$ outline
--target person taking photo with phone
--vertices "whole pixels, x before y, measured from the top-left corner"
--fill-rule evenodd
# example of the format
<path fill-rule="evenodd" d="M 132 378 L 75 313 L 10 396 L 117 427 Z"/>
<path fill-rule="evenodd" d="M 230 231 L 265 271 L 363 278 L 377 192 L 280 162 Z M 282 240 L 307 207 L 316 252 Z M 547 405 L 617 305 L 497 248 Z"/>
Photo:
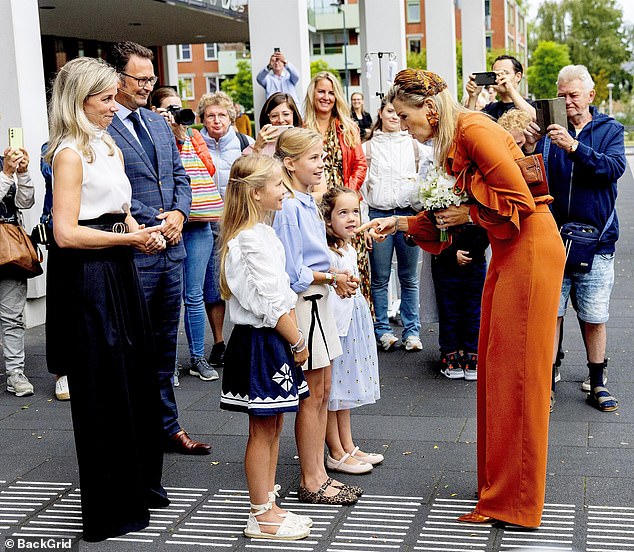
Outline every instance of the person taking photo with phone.
<path fill-rule="evenodd" d="M 512 109 L 519 109 L 526 112 L 535 120 L 536 113 L 531 101 L 522 97 L 519 90 L 519 86 L 523 76 L 523 66 L 515 57 L 507 55 L 500 55 L 495 60 L 492 66 L 492 71 L 496 73 L 496 83 L 492 86 L 500 100 L 490 102 L 483 107 L 482 111 L 497 120 L 502 114 Z M 478 97 L 484 87 L 476 83 L 476 75 L 472 73 L 466 85 L 466 90 L 469 96 L 467 107 L 472 110 L 476 110 Z"/>
<path fill-rule="evenodd" d="M 294 65 L 287 61 L 284 55 L 279 48 L 274 48 L 274 51 L 267 66 L 262 69 L 258 74 L 256 78 L 257 82 L 265 89 L 267 99 L 275 93 L 280 92 L 288 94 L 292 97 L 297 106 L 299 103 L 296 88 L 299 78 L 299 74 Z"/>

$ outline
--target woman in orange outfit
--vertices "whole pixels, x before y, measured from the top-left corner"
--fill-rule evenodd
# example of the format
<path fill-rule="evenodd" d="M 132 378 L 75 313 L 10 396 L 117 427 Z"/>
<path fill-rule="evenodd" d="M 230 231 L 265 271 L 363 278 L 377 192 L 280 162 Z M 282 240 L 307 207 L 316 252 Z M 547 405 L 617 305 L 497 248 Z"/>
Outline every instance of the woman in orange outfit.
<path fill-rule="evenodd" d="M 548 205 L 551 196 L 533 197 L 515 161 L 524 156 L 509 134 L 481 113 L 468 111 L 456 103 L 440 76 L 427 71 L 406 69 L 398 74 L 388 96 L 400 117 L 402 126 L 421 143 L 433 138 L 436 163 L 457 177 L 457 185 L 466 187 L 470 203 L 433 213 L 421 213 L 414 217 L 394 217 L 375 219 L 366 225 L 380 236 L 399 230 L 408 232 L 419 245 L 432 253 L 438 253 L 448 243 L 439 241 L 439 229 L 465 223 L 471 220 L 486 229 L 491 243 L 492 255 L 483 293 L 478 358 L 477 409 L 478 446 L 478 502 L 474 511 L 457 519 L 470 523 L 490 523 L 496 520 L 528 527 L 540 526 L 545 495 L 552 346 L 565 258 L 564 249 Z"/>

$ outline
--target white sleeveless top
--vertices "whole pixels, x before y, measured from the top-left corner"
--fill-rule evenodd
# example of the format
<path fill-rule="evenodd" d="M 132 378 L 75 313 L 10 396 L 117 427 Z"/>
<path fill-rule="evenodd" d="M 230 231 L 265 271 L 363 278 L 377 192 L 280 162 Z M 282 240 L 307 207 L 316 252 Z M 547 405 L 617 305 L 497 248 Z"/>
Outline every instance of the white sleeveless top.
<path fill-rule="evenodd" d="M 68 148 L 78 153 L 81 159 L 83 173 L 79 215 L 78 220 L 90 220 L 105 214 L 128 212 L 130 208 L 132 191 L 130 183 L 116 148 L 113 155 L 108 155 L 108 146 L 102 139 L 103 131 L 98 131 L 97 135 L 89 142 L 95 153 L 93 163 L 88 163 L 79 150 L 74 140 L 69 138 L 62 141 L 56 151 L 53 159 L 64 149 Z M 55 176 L 53 171 L 53 188 Z"/>

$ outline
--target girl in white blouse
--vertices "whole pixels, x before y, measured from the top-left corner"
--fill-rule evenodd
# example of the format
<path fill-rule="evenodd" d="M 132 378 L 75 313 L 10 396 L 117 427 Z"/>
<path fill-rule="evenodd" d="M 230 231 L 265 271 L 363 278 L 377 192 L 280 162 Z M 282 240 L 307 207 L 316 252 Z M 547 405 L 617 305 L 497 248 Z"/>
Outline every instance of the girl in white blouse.
<path fill-rule="evenodd" d="M 297 297 L 290 287 L 290 280 L 286 273 L 284 248 L 272 228 L 263 222 L 268 213 L 280 210 L 287 190 L 282 182 L 282 173 L 278 162 L 267 156 L 254 154 L 237 159 L 233 164 L 225 194 L 225 207 L 220 249 L 221 259 L 220 290 L 227 304 L 229 318 L 235 325 L 226 350 L 220 407 L 224 409 L 249 413 L 249 435 L 245 457 L 245 469 L 251 504 L 251 509 L 244 535 L 253 538 L 295 540 L 307 537 L 312 523 L 309 517 L 296 515 L 279 508 L 275 502 L 276 493 L 275 476 L 284 412 L 297 412 L 300 400 L 309 395 L 300 367 L 308 359 L 308 349 L 301 331 L 297 327 L 294 310 Z"/>

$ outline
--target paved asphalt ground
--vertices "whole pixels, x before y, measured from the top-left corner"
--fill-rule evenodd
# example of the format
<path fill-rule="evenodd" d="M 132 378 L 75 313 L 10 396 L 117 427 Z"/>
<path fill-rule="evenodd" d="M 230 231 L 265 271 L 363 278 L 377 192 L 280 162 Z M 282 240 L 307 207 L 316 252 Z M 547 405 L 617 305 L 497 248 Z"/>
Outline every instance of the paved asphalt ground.
<path fill-rule="evenodd" d="M 195 437 L 213 444 L 211 456 L 197 457 L 165 454 L 164 479 L 173 506 L 153 513 L 151 527 L 138 534 L 91 545 L 81 540 L 78 479 L 69 405 L 53 399 L 54 383 L 46 371 L 43 326 L 27 331 L 27 374 L 35 386 L 35 396 L 20 398 L 0 391 L 0 541 L 26 535 L 72 537 L 75 549 L 91 551 L 176 551 L 214 548 L 219 550 L 366 551 L 424 550 L 435 551 L 499 551 L 551 547 L 559 550 L 634 551 L 634 377 L 631 366 L 634 347 L 634 190 L 632 172 L 634 156 L 629 156 L 630 169 L 621 180 L 618 207 L 621 229 L 616 261 L 616 279 L 608 327 L 609 389 L 621 402 L 617 413 L 601 413 L 586 404 L 579 385 L 586 375 L 583 345 L 573 316 L 565 324 L 565 355 L 555 411 L 552 415 L 546 505 L 542 526 L 533 532 L 501 527 L 471 527 L 454 523 L 455 516 L 470 510 L 474 502 L 476 482 L 475 382 L 450 381 L 437 373 L 437 325 L 427 325 L 422 328 L 423 352 L 380 354 L 382 399 L 375 405 L 358 409 L 353 416 L 354 435 L 364 450 L 383 452 L 386 461 L 369 475 L 340 477 L 365 487 L 366 493 L 355 507 L 297 505 L 298 464 L 292 431 L 293 419 L 288 415 L 281 445 L 278 480 L 282 487 L 282 503 L 312 516 L 316 523 L 308 540 L 291 543 L 251 541 L 240 535 L 249 509 L 242 464 L 247 431 L 247 416 L 218 410 L 220 382 L 209 383 L 184 375 L 176 392 L 182 425 Z M 187 359 L 184 333 L 180 343 L 180 357 Z M 514 358 L 508 358 L 508 370 L 513 371 Z"/>

